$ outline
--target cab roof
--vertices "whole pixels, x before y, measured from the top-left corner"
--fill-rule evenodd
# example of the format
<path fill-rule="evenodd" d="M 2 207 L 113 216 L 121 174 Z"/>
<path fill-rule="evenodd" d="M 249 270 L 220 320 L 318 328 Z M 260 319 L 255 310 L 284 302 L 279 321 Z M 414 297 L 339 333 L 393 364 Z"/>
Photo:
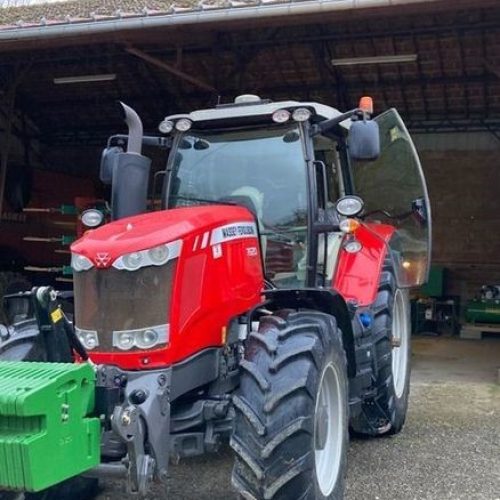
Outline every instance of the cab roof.
<path fill-rule="evenodd" d="M 227 121 L 234 121 L 238 119 L 255 119 L 269 117 L 277 110 L 284 109 L 291 111 L 298 108 L 308 108 L 312 113 L 313 121 L 318 122 L 336 117 L 343 113 L 334 108 L 326 105 L 314 102 L 304 102 L 291 100 L 287 101 L 272 102 L 268 100 L 261 100 L 255 96 L 257 100 L 246 102 L 236 102 L 232 104 L 228 104 L 220 105 L 214 108 L 198 110 L 192 112 L 188 114 L 178 114 L 167 116 L 164 120 L 176 121 L 182 118 L 186 118 L 190 120 L 195 124 L 203 125 L 208 125 L 212 122 Z M 347 120 L 340 125 L 348 128 Z"/>

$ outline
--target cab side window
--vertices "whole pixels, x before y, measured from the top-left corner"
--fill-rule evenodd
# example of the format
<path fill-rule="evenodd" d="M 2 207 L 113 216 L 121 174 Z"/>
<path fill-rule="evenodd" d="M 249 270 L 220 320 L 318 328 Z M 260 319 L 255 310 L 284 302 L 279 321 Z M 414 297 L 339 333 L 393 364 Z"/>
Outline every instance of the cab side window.
<path fill-rule="evenodd" d="M 314 139 L 314 145 L 315 161 L 322 162 L 325 166 L 325 175 L 322 172 L 323 169 L 318 166 L 316 170 L 317 182 L 317 193 L 319 213 L 318 216 L 326 223 L 330 223 L 333 228 L 339 223 L 338 215 L 335 208 L 335 203 L 340 197 L 344 195 L 344 190 L 336 141 L 326 137 L 319 136 Z M 340 231 L 333 232 L 318 234 L 318 249 L 317 268 L 319 283 L 322 285 L 331 282 L 336 265 L 337 260 L 343 235 Z M 326 176 L 326 191 L 325 188 L 325 178 Z"/>
<path fill-rule="evenodd" d="M 344 193 L 342 178 L 340 174 L 339 156 L 337 150 L 337 142 L 331 139 L 323 136 L 319 136 L 314 139 L 314 147 L 315 159 L 324 163 L 326 169 L 327 187 L 328 198 L 326 201 L 326 208 L 331 207 Z M 318 194 L 318 199 L 323 200 L 323 183 L 318 180 L 318 190 L 322 192 Z"/>

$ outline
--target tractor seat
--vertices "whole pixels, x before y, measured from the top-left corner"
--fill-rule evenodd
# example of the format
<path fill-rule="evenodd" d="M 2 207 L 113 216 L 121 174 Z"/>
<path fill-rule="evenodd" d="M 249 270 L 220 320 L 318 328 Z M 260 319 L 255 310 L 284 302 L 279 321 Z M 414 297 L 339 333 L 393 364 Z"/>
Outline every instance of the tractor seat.
<path fill-rule="evenodd" d="M 220 202 L 229 203 L 241 206 L 247 208 L 257 219 L 257 208 L 254 202 L 250 196 L 240 195 L 229 195 L 219 199 Z"/>
<path fill-rule="evenodd" d="M 262 219 L 263 207 L 263 194 L 256 188 L 252 186 L 243 186 L 233 191 L 230 195 L 223 197 L 218 201 L 226 202 L 230 202 L 246 208 L 253 214 L 257 221 L 259 231 L 262 231 L 264 227 Z M 267 237 L 260 235 L 260 241 L 262 254 L 265 260 L 267 245 Z"/>

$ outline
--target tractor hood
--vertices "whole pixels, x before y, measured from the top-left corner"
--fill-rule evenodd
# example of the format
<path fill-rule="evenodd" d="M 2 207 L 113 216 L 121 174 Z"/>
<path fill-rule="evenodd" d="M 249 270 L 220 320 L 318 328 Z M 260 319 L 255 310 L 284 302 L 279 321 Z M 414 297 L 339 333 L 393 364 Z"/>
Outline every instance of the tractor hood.
<path fill-rule="evenodd" d="M 229 205 L 207 205 L 201 206 L 172 209 L 143 214 L 118 220 L 94 230 L 90 230 L 80 239 L 71 245 L 71 250 L 74 254 L 83 255 L 92 261 L 97 267 L 104 268 L 110 267 L 117 258 L 128 253 L 149 249 L 163 244 L 185 239 L 189 236 L 199 236 L 208 242 L 213 240 L 213 230 L 232 224 L 255 222 L 254 216 L 245 208 Z"/>

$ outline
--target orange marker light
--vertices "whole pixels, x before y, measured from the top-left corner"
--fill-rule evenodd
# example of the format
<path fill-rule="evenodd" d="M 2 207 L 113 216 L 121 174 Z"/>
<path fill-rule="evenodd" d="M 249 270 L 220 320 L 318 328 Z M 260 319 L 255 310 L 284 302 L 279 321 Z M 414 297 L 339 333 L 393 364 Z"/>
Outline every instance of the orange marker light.
<path fill-rule="evenodd" d="M 359 221 L 355 219 L 348 218 L 341 221 L 339 227 L 342 232 L 347 233 L 352 233 L 356 231 L 360 226 L 360 222 Z"/>
<path fill-rule="evenodd" d="M 372 98 L 368 96 L 364 96 L 363 98 L 362 96 L 359 102 L 359 108 L 366 113 L 371 114 L 373 114 L 373 100 Z"/>

